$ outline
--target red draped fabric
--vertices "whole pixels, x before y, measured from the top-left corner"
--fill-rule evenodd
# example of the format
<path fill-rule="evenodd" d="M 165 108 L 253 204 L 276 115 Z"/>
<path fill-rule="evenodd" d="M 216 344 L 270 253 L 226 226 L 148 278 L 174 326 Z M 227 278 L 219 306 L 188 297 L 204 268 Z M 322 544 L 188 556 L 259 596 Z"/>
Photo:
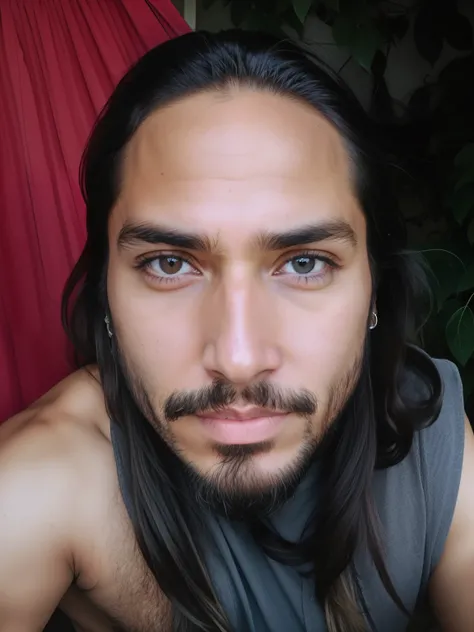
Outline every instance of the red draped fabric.
<path fill-rule="evenodd" d="M 135 60 L 150 48 L 167 39 L 187 31 L 188 27 L 170 0 L 0 0 L 0 421 L 26 406 L 70 371 L 65 340 L 60 323 L 60 297 L 65 280 L 80 252 L 85 236 L 85 212 L 78 185 L 78 172 L 81 153 L 94 121 L 116 83 Z"/>

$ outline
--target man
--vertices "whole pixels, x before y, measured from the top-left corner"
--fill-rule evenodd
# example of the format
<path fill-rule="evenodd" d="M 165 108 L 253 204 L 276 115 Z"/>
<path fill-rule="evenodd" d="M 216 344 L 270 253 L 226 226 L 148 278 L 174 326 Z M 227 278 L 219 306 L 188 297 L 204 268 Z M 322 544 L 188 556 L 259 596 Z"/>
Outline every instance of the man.
<path fill-rule="evenodd" d="M 414 261 L 403 252 L 405 238 L 383 156 L 376 150 L 375 132 L 350 94 L 291 45 L 258 35 L 233 32 L 214 35 L 194 32 L 149 52 L 117 87 L 89 142 L 82 168 L 88 231 L 86 246 L 66 288 L 64 318 L 83 367 L 0 430 L 0 632 L 34 632 L 43 628 L 57 606 L 84 632 L 199 630 L 261 632 L 405 630 L 411 615 L 428 594 L 446 632 L 466 632 L 474 630 L 474 439 L 464 415 L 459 374 L 451 363 L 433 360 L 411 344 L 414 294 L 420 277 Z"/>

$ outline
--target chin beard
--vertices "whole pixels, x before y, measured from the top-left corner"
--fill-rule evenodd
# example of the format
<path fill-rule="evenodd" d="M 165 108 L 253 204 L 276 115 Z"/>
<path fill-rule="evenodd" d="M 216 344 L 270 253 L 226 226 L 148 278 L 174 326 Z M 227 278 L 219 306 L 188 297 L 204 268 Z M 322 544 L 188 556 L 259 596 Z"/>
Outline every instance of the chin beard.
<path fill-rule="evenodd" d="M 210 473 L 204 474 L 186 459 L 174 442 L 170 425 L 179 418 L 206 408 L 215 408 L 234 402 L 238 394 L 232 385 L 218 384 L 197 393 L 172 395 L 168 400 L 161 415 L 157 413 L 148 389 L 123 355 L 119 354 L 120 361 L 128 386 L 139 409 L 170 450 L 170 461 L 184 473 L 185 495 L 189 501 L 197 504 L 196 509 L 204 508 L 234 520 L 246 520 L 271 514 L 284 504 L 293 494 L 310 467 L 332 443 L 333 438 L 342 426 L 343 412 L 358 382 L 362 361 L 362 353 L 354 362 L 347 372 L 330 391 L 326 417 L 317 435 L 312 425 L 317 406 L 317 397 L 306 390 L 296 393 L 281 393 L 271 385 L 264 383 L 246 389 L 243 394 L 246 402 L 262 406 L 271 405 L 306 417 L 307 422 L 303 440 L 297 455 L 291 463 L 269 475 L 257 468 L 255 461 L 258 455 L 273 450 L 273 442 L 245 445 L 214 445 L 214 451 L 218 459 L 217 463 Z"/>
<path fill-rule="evenodd" d="M 189 489 L 198 505 L 212 513 L 216 513 L 228 519 L 239 521 L 251 521 L 269 516 L 283 506 L 294 494 L 300 483 L 314 463 L 323 457 L 332 443 L 343 423 L 341 416 L 327 427 L 322 436 L 317 437 L 311 436 L 311 426 L 309 422 L 305 433 L 305 438 L 298 454 L 291 463 L 271 474 L 267 475 L 256 467 L 255 460 L 258 455 L 270 452 L 273 447 L 273 442 L 266 442 L 248 445 L 217 445 L 214 450 L 221 457 L 218 463 L 210 473 L 203 475 L 191 464 L 183 462 Z"/>
<path fill-rule="evenodd" d="M 273 446 L 271 442 L 261 444 L 216 446 L 216 450 L 222 458 L 209 474 L 204 475 L 195 470 L 191 464 L 184 464 L 190 487 L 199 506 L 228 519 L 244 521 L 270 515 L 283 505 L 294 493 L 300 482 L 313 462 L 316 449 L 315 443 L 306 443 L 293 463 L 272 474 L 266 475 L 257 469 L 254 459 L 260 454 L 270 451 Z"/>

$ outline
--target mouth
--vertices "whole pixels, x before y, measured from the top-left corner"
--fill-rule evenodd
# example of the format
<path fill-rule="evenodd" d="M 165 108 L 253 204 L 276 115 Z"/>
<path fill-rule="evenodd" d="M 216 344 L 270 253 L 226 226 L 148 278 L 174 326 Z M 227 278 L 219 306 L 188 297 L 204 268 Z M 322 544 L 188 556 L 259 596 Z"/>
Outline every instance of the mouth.
<path fill-rule="evenodd" d="M 276 437 L 289 413 L 271 411 L 261 408 L 249 408 L 247 409 L 226 409 L 215 412 L 207 412 L 197 415 L 198 420 L 207 436 L 217 443 L 229 445 L 245 445 L 270 441 Z"/>

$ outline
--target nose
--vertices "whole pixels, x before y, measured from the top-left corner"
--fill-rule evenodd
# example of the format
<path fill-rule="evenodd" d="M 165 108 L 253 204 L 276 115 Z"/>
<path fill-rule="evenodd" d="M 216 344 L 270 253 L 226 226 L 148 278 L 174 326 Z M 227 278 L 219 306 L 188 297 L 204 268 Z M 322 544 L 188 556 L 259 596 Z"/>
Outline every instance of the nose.
<path fill-rule="evenodd" d="M 223 379 L 233 384 L 244 386 L 267 377 L 281 366 L 281 351 L 277 343 L 276 320 L 275 315 L 272 311 L 271 301 L 263 289 L 256 284 L 246 283 L 235 284 L 231 287 L 222 287 L 208 306 L 208 334 L 204 349 L 203 360 L 204 369 L 214 378 Z"/>

